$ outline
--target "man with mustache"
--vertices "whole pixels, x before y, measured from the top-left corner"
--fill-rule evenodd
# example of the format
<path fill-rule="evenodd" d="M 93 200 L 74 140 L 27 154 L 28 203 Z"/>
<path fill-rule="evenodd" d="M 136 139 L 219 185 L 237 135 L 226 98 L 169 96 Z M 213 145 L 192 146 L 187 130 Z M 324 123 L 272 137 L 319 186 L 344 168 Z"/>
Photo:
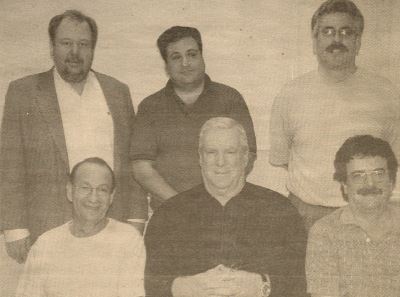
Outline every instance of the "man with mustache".
<path fill-rule="evenodd" d="M 212 81 L 205 72 L 205 63 L 203 57 L 203 46 L 200 33 L 196 28 L 190 27 L 175 26 L 168 29 L 159 36 L 157 43 L 169 80 L 165 88 L 146 98 L 139 105 L 132 138 L 131 156 L 135 178 L 152 196 L 151 203 L 152 209 L 156 208 L 167 199 L 196 185 L 202 183 L 201 174 L 197 156 L 198 134 L 203 123 L 212 117 L 219 116 L 228 116 L 237 120 L 244 126 L 249 140 L 250 152 L 250 158 L 248 172 L 251 170 L 257 151 L 255 134 L 251 117 L 245 101 L 238 91 L 228 86 Z"/>
<path fill-rule="evenodd" d="M 360 68 L 356 64 L 356 57 L 359 51 L 364 24 L 363 16 L 354 3 L 348 0 L 328 0 L 322 4 L 314 14 L 311 23 L 314 53 L 318 61 L 318 69 L 293 80 L 286 85 L 275 99 L 272 110 L 270 126 L 271 147 L 269 159 L 272 165 L 285 167 L 288 171 L 288 180 L 287 185 L 290 200 L 298 209 L 304 220 L 307 230 L 319 218 L 346 204 L 331 177 L 333 173 L 333 156 L 341 144 L 350 136 L 367 133 L 384 139 L 390 143 L 396 154 L 400 151 L 400 144 L 398 134 L 400 112 L 398 92 L 388 80 Z"/>
<path fill-rule="evenodd" d="M 49 25 L 50 48 L 55 67 L 46 72 L 28 76 L 10 83 L 6 97 L 1 135 L 0 166 L 1 170 L 0 221 L 0 230 L 4 231 L 7 251 L 10 257 L 20 263 L 24 262 L 31 244 L 41 234 L 68 221 L 71 217 L 71 207 L 68 202 L 65 188 L 67 183 L 70 168 L 85 158 L 98 156 L 107 161 L 115 172 L 117 183 L 114 201 L 107 215 L 118 220 L 137 219 L 135 209 L 139 208 L 139 186 L 134 184 L 128 163 L 131 129 L 135 117 L 128 86 L 111 77 L 91 70 L 98 33 L 96 21 L 76 10 L 69 10 L 52 18 Z"/>
<path fill-rule="evenodd" d="M 396 158 L 389 144 L 383 140 L 369 135 L 353 136 L 346 140 L 337 153 L 334 163 L 335 170 L 334 179 L 340 183 L 344 199 L 349 204 L 335 211 L 316 222 L 311 229 L 309 234 L 306 263 L 307 283 L 308 292 L 314 297 L 324 296 L 329 297 L 347 296 L 352 297 L 374 297 L 378 296 L 393 297 L 399 296 L 400 288 L 400 255 L 399 251 L 400 241 L 400 208 L 398 203 L 392 203 L 390 199 L 396 180 L 398 165 Z"/>

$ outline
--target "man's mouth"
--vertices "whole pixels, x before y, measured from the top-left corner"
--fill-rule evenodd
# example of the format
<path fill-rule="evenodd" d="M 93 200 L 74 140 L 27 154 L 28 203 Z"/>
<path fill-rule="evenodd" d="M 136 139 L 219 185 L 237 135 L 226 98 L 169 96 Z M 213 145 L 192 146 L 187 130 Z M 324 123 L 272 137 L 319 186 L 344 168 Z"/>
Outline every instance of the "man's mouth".
<path fill-rule="evenodd" d="M 381 195 L 383 193 L 382 189 L 381 189 L 374 187 L 372 188 L 362 188 L 357 191 L 357 194 L 364 196 L 373 195 Z"/>
<path fill-rule="evenodd" d="M 332 53 L 341 53 L 348 52 L 348 48 L 341 43 L 334 43 L 330 45 L 326 48 L 326 50 L 327 52 Z"/>

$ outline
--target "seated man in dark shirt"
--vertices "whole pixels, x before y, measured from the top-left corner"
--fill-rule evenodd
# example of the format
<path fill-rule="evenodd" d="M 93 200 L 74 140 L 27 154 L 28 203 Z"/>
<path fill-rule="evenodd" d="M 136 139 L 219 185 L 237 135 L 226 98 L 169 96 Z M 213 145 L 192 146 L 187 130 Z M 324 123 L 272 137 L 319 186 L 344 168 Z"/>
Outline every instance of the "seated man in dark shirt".
<path fill-rule="evenodd" d="M 147 254 L 145 281 L 146 294 L 151 297 L 186 296 L 246 296 L 250 297 L 279 296 L 304 296 L 305 292 L 304 260 L 305 254 L 306 234 L 300 217 L 296 210 L 282 195 L 265 188 L 247 183 L 245 171 L 248 162 L 249 150 L 245 131 L 242 125 L 230 118 L 218 117 L 207 121 L 201 128 L 199 142 L 199 150 L 201 170 L 204 183 L 180 194 L 165 202 L 154 214 L 149 223 L 145 239 Z"/>

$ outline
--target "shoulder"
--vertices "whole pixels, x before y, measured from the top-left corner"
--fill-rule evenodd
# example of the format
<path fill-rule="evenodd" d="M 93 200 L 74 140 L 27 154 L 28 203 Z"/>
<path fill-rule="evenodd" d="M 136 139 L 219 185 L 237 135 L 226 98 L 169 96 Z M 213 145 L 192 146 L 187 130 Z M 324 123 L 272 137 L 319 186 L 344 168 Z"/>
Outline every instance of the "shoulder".
<path fill-rule="evenodd" d="M 378 92 L 382 95 L 398 98 L 399 94 L 400 94 L 398 88 L 388 79 L 376 73 L 370 71 L 360 67 L 356 73 L 356 78 L 359 83 L 367 87 L 376 91 L 379 90 Z"/>
<path fill-rule="evenodd" d="M 112 237 L 113 242 L 137 242 L 142 240 L 142 237 L 138 231 L 131 225 L 130 224 L 121 222 L 111 218 L 109 218 L 109 222 L 107 228 L 107 232 L 108 236 Z"/>
<path fill-rule="evenodd" d="M 105 74 L 94 71 L 94 73 L 96 77 L 99 81 L 101 83 L 106 83 L 112 85 L 114 85 L 120 87 L 127 88 L 128 86 L 124 83 L 120 81 L 115 78 Z"/>
<path fill-rule="evenodd" d="M 48 247 L 54 245 L 52 244 L 57 244 L 61 243 L 62 244 L 64 238 L 69 235 L 69 222 L 62 225 L 49 230 L 39 236 L 35 243 L 35 246 L 40 247 Z"/>
<path fill-rule="evenodd" d="M 293 213 L 297 213 L 296 209 L 295 209 L 287 198 L 281 194 L 270 189 L 250 183 L 246 183 L 245 194 L 247 195 L 256 203 L 267 212 L 276 214 L 277 211 L 283 214 L 285 213 L 292 216 Z"/>
<path fill-rule="evenodd" d="M 344 209 L 346 208 L 346 206 L 341 208 L 340 208 L 329 214 L 316 221 L 310 230 L 310 237 L 321 236 L 328 237 L 333 236 L 336 234 L 339 227 L 341 225 L 340 220 L 342 214 Z"/>
<path fill-rule="evenodd" d="M 166 89 L 165 87 L 146 97 L 141 101 L 139 105 L 139 109 L 152 110 L 160 109 L 163 106 L 168 104 L 166 98 Z"/>
<path fill-rule="evenodd" d="M 41 80 L 46 79 L 52 79 L 52 70 L 50 70 L 45 72 L 28 75 L 10 82 L 10 87 L 22 88 L 31 88 L 32 86 L 36 86 Z"/>
<path fill-rule="evenodd" d="M 299 89 L 306 87 L 308 88 L 313 86 L 319 79 L 319 75 L 317 70 L 314 70 L 307 73 L 301 75 L 291 80 L 284 84 L 282 91 L 298 90 Z"/>
<path fill-rule="evenodd" d="M 207 91 L 211 92 L 214 96 L 221 100 L 224 100 L 234 102 L 244 102 L 244 101 L 243 97 L 239 91 L 234 88 L 224 84 L 210 80 L 209 79 L 207 87 Z"/>

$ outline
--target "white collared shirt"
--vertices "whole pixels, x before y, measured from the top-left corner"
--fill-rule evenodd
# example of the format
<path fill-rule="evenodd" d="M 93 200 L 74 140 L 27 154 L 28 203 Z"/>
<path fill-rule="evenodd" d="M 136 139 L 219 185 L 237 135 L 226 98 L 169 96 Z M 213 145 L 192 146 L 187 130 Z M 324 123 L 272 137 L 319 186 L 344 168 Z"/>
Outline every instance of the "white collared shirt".
<path fill-rule="evenodd" d="M 92 71 L 89 72 L 86 81 L 82 94 L 80 95 L 74 90 L 70 84 L 62 79 L 56 69 L 54 69 L 54 78 L 56 91 L 60 109 L 67 150 L 70 169 L 77 163 L 89 157 L 98 157 L 104 159 L 112 168 L 114 167 L 113 148 L 114 144 L 113 121 L 104 95 L 100 85 L 95 75 Z"/>

